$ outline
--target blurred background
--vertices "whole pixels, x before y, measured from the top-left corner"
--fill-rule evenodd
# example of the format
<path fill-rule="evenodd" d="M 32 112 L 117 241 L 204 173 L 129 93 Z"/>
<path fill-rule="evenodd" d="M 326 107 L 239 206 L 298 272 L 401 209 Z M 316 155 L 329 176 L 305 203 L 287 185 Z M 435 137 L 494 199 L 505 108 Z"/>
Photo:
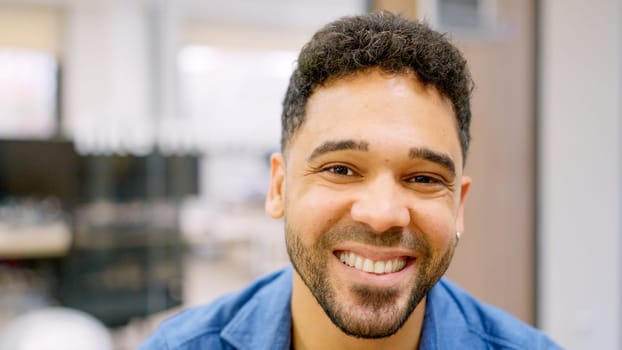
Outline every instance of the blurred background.
<path fill-rule="evenodd" d="M 0 349 L 41 349 L 41 343 L 64 349 L 133 349 L 165 318 L 186 307 L 207 303 L 223 293 L 239 289 L 256 277 L 288 264 L 281 223 L 264 215 L 263 202 L 268 183 L 269 154 L 279 149 L 281 101 L 299 49 L 321 25 L 342 16 L 384 9 L 427 21 L 435 28 L 448 34 L 467 56 L 476 85 L 473 102 L 473 141 L 466 173 L 475 179 L 467 203 L 466 231 L 447 276 L 483 300 L 500 307 L 542 329 L 563 346 L 572 349 L 622 349 L 622 2 L 614 0 L 583 1 L 575 0 L 297 0 L 0 0 Z"/>

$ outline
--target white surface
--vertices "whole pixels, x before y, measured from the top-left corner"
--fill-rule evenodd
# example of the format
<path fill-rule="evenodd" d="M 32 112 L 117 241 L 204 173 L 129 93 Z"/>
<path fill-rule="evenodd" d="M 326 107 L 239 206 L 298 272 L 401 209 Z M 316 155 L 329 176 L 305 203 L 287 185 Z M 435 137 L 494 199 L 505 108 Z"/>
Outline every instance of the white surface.
<path fill-rule="evenodd" d="M 542 69 L 539 79 L 541 85 L 540 130 L 541 149 L 539 182 L 540 190 L 540 275 L 539 286 L 541 327 L 565 347 L 572 349 L 622 349 L 622 287 L 622 240 L 622 29 L 622 2 L 617 0 L 603 0 L 596 2 L 576 0 L 551 0 L 542 3 L 541 56 Z"/>
<path fill-rule="evenodd" d="M 56 130 L 56 119 L 57 65 L 55 57 L 50 53 L 43 51 L 8 48 L 2 48 L 0 52 L 0 137 L 4 138 L 45 139 L 51 137 Z"/>
<path fill-rule="evenodd" d="M 95 350 L 113 350 L 112 340 L 107 330 L 99 321 L 85 313 L 75 310 L 64 308 L 44 308 L 21 315 L 0 332 L 0 350 L 82 350 L 86 349 Z"/>

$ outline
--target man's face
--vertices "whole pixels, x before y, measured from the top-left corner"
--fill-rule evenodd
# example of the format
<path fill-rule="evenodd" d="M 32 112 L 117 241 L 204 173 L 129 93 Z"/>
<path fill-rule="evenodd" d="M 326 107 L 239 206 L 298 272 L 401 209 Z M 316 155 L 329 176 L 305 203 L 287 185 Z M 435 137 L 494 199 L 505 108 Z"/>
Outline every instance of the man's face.
<path fill-rule="evenodd" d="M 269 213 L 276 218 L 284 215 L 288 254 L 296 271 L 334 324 L 347 334 L 365 338 L 386 337 L 396 332 L 406 321 L 417 305 L 448 268 L 456 243 L 456 231 L 463 231 L 462 207 L 471 180 L 462 176 L 462 159 L 455 118 L 451 104 L 432 88 L 424 88 L 411 74 L 389 75 L 373 71 L 340 79 L 317 89 L 307 102 L 306 120 L 290 142 L 285 158 L 275 154 L 272 159 L 272 182 L 266 206 Z"/>

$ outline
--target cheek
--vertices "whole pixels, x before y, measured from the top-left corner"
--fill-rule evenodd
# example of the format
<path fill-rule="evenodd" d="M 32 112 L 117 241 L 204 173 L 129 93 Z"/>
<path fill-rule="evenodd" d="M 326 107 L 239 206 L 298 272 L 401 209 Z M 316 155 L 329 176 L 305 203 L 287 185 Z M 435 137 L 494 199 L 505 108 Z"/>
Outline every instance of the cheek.
<path fill-rule="evenodd" d="M 286 207 L 286 218 L 289 224 L 301 231 L 305 232 L 305 237 L 301 237 L 302 240 L 308 243 L 316 240 L 322 233 L 326 231 L 341 219 L 347 211 L 347 200 L 328 191 L 320 187 L 304 192 L 293 192 L 288 203 L 296 203 Z"/>
<path fill-rule="evenodd" d="M 453 208 L 445 203 L 437 201 L 430 201 L 420 205 L 412 211 L 413 215 L 413 222 L 422 232 L 426 237 L 432 248 L 436 250 L 439 249 L 445 250 L 445 247 L 452 242 L 455 235 L 456 228 L 455 215 Z"/>

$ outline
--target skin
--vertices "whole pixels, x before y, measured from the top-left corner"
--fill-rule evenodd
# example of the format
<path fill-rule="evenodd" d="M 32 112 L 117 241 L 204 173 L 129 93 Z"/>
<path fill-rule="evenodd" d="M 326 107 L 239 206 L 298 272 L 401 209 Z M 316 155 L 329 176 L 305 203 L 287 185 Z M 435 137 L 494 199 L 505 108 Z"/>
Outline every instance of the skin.
<path fill-rule="evenodd" d="M 271 182 L 265 209 L 274 218 L 285 217 L 287 249 L 295 269 L 292 300 L 293 344 L 296 349 L 383 349 L 412 349 L 418 347 L 425 308 L 425 295 L 447 269 L 457 243 L 456 231 L 464 232 L 463 207 L 471 180 L 462 174 L 463 163 L 455 118 L 450 102 L 431 87 L 424 87 L 413 74 L 388 74 L 373 70 L 336 80 L 316 89 L 306 105 L 306 120 L 290 142 L 285 154 L 274 154 L 271 159 Z M 403 270 L 386 274 L 366 273 L 343 263 L 338 258 L 339 252 L 351 252 L 374 261 L 403 260 L 407 263 Z"/>

